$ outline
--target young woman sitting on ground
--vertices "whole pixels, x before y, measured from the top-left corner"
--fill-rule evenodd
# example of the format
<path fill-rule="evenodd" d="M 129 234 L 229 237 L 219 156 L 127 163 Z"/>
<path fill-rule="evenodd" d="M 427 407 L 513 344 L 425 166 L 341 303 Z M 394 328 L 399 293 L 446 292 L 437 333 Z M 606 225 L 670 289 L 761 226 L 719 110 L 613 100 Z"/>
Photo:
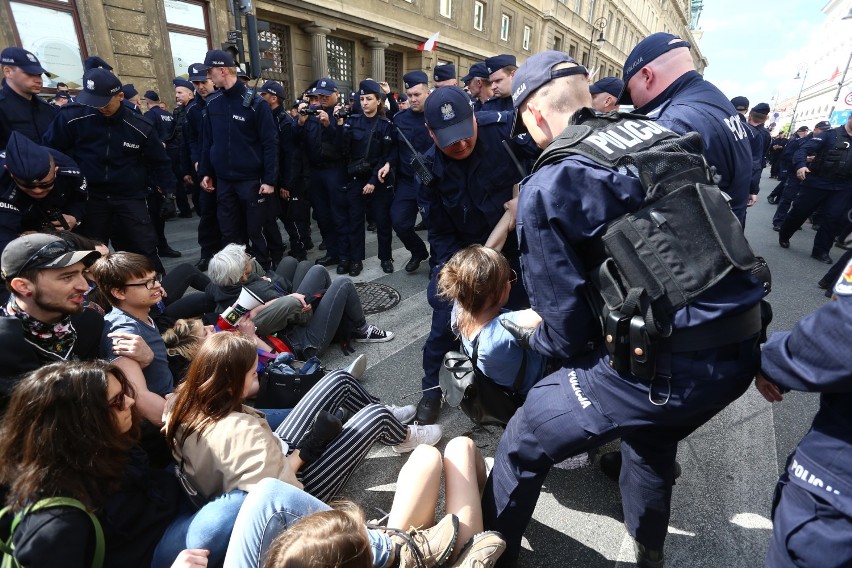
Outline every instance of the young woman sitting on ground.
<path fill-rule="evenodd" d="M 74 498 L 97 517 L 105 538 L 105 567 L 148 566 L 160 567 L 169 566 L 185 548 L 209 550 L 210 565 L 222 563 L 226 543 L 245 493 L 225 495 L 196 512 L 183 496 L 173 472 L 149 468 L 145 453 L 138 448 L 139 418 L 135 408 L 133 387 L 118 367 L 100 362 L 58 362 L 38 369 L 20 381 L 13 393 L 0 430 L 0 482 L 9 488 L 8 504 L 14 514 L 48 497 Z M 85 511 L 67 505 L 36 510 L 25 514 L 12 537 L 17 561 L 31 568 L 91 567 L 96 543 L 95 524 Z"/>
<path fill-rule="evenodd" d="M 208 271 L 211 282 L 207 292 L 216 302 L 218 311 L 223 311 L 236 301 L 242 288 L 246 287 L 266 303 L 252 310 L 252 318 L 257 326 L 258 334 L 264 336 L 276 334 L 287 343 L 300 360 L 322 353 L 327 348 L 341 324 L 351 328 L 352 339 L 357 342 L 383 342 L 393 340 L 394 334 L 367 323 L 357 292 L 350 278 L 341 277 L 332 282 L 327 270 L 320 266 L 310 266 L 303 261 L 293 271 L 292 289 L 296 291 L 288 294 L 284 287 L 258 271 L 242 245 L 229 244 L 210 260 Z M 287 256 L 279 266 L 279 271 L 286 270 L 295 260 Z M 314 309 L 314 303 L 305 301 L 321 294 L 319 305 Z"/>
<path fill-rule="evenodd" d="M 328 500 L 337 494 L 376 441 L 393 447 L 397 453 L 409 452 L 420 443 L 436 444 L 441 436 L 440 426 L 405 426 L 393 412 L 406 413 L 409 421 L 413 416 L 412 409 L 394 409 L 382 405 L 345 371 L 333 371 L 320 380 L 289 413 L 266 414 L 242 404 L 258 388 L 256 347 L 253 341 L 237 333 L 217 333 L 204 340 L 191 364 L 186 378 L 176 391 L 172 407 L 164 418 L 167 441 L 177 462 L 181 463 L 189 479 L 204 497 L 212 498 L 235 489 L 249 491 L 263 478 L 272 477 L 300 487 L 322 500 Z M 344 427 L 333 413 L 341 408 L 353 414 Z"/>
<path fill-rule="evenodd" d="M 428 568 L 439 566 L 474 568 L 492 567 L 506 546 L 498 532 L 484 532 L 480 499 L 486 476 L 484 461 L 471 438 L 461 437 L 448 442 L 443 458 L 434 447 L 419 446 L 400 471 L 387 525 L 399 529 L 365 525 L 363 512 L 352 503 L 333 509 L 309 495 L 276 480 L 265 479 L 250 493 L 234 527 L 225 562 L 226 568 L 279 568 L 302 565 L 309 558 L 313 568 L 375 567 Z M 445 479 L 445 517 L 436 524 L 435 517 L 441 485 L 442 471 Z"/>

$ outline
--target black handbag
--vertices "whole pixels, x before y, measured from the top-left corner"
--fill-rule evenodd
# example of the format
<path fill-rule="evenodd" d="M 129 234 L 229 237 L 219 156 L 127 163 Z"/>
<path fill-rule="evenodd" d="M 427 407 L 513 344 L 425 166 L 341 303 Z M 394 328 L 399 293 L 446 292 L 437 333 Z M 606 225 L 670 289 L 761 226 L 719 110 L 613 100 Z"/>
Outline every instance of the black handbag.
<path fill-rule="evenodd" d="M 477 360 L 479 335 L 472 342 L 472 352 L 470 356 L 462 352 L 450 351 L 445 356 L 439 378 L 439 385 L 449 405 L 460 408 L 477 426 L 488 425 L 505 426 L 524 401 L 524 397 L 518 392 L 526 373 L 526 352 L 524 351 L 521 365 L 511 390 L 507 389 L 496 383 L 476 367 Z"/>
<path fill-rule="evenodd" d="M 259 380 L 260 388 L 256 397 L 254 406 L 259 409 L 290 409 L 295 407 L 308 391 L 312 388 L 325 376 L 326 372 L 321 366 L 317 366 L 316 370 L 307 374 L 298 373 L 306 362 L 292 360 L 291 364 L 280 362 L 273 362 L 268 365 L 263 375 Z"/>

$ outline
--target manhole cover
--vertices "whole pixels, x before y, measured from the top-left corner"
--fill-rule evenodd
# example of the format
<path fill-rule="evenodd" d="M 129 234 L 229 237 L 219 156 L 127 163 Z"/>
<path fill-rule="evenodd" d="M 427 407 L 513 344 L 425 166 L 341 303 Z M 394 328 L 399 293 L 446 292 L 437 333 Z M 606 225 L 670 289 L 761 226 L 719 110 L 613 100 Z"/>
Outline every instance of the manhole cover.
<path fill-rule="evenodd" d="M 362 307 L 365 315 L 369 315 L 384 312 L 396 306 L 401 300 L 399 292 L 390 286 L 381 283 L 369 282 L 364 283 L 354 283 L 361 301 Z"/>

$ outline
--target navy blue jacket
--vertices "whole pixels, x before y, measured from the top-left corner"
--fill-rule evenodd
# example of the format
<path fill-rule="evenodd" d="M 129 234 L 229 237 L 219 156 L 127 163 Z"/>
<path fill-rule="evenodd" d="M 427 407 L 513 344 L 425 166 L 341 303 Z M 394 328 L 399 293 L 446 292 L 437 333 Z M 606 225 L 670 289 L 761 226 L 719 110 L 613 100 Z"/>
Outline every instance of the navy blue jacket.
<path fill-rule="evenodd" d="M 170 113 L 157 106 L 147 111 L 143 116 L 147 117 L 154 125 L 160 138 L 164 142 L 172 136 L 174 128 L 174 122 L 173 115 Z"/>
<path fill-rule="evenodd" d="M 417 113 L 409 108 L 401 111 L 393 116 L 392 122 L 404 135 L 415 149 L 423 155 L 434 145 L 426 127 L 424 113 Z M 396 175 L 407 180 L 414 180 L 416 174 L 411 165 L 412 153 L 408 146 L 397 133 L 396 156 L 395 161 L 397 165 Z"/>
<path fill-rule="evenodd" d="M 852 296 L 838 296 L 837 300 L 825 304 L 815 312 L 801 319 L 791 331 L 777 332 L 770 336 L 762 351 L 761 371 L 766 378 L 783 389 L 820 393 L 820 406 L 809 431 L 800 442 L 788 461 L 788 474 L 791 482 L 827 501 L 848 517 L 852 517 L 852 371 L 852 352 L 847 347 L 852 328 Z M 844 274 L 849 274 L 848 266 Z"/>
<path fill-rule="evenodd" d="M 521 176 L 502 144 L 507 132 L 502 124 L 493 123 L 479 127 L 476 145 L 471 155 L 462 161 L 449 158 L 434 146 L 427 152 L 426 157 L 436 178 L 430 186 L 421 186 L 420 196 L 427 204 L 428 239 L 431 251 L 430 265 L 435 266 L 445 263 L 459 250 L 471 244 L 483 244 L 504 213 L 504 204 L 513 198 L 513 185 L 521 180 Z M 513 150 L 522 157 L 526 157 L 525 137 L 520 140 L 511 138 L 509 143 Z"/>
<path fill-rule="evenodd" d="M 202 121 L 203 127 L 202 148 L 198 176 L 208 176 L 228 180 L 258 180 L 263 184 L 274 186 L 277 180 L 278 144 L 277 127 L 268 103 L 256 94 L 250 106 L 243 106 L 243 98 L 248 88 L 239 79 L 231 88 L 221 90 L 221 95 L 214 98 L 208 96 L 205 115 Z"/>
<path fill-rule="evenodd" d="M 62 107 L 45 135 L 44 144 L 68 155 L 79 165 L 88 182 L 89 194 L 94 197 L 109 195 L 130 198 L 144 198 L 148 193 L 147 189 L 151 184 L 169 192 L 174 185 L 169 158 L 152 122 L 122 104 L 113 116 L 107 118 L 96 109 L 78 104 L 69 104 Z"/>
<path fill-rule="evenodd" d="M 27 100 L 14 92 L 8 84 L 4 84 L 0 92 L 0 150 L 5 149 L 12 132 L 17 131 L 25 135 L 34 142 L 41 143 L 43 137 L 57 113 L 57 109 L 44 101 L 37 96 L 33 96 L 31 100 Z"/>
<path fill-rule="evenodd" d="M 578 253 L 588 246 L 589 240 L 602 232 L 606 223 L 626 213 L 638 209 L 645 195 L 641 183 L 634 176 L 615 172 L 586 158 L 574 156 L 545 166 L 522 181 L 518 209 L 517 235 L 519 249 L 522 255 L 523 279 L 532 306 L 543 320 L 531 336 L 530 345 L 535 351 L 554 358 L 566 360 L 587 350 L 590 344 L 601 342 L 600 327 L 585 298 L 588 285 L 584 265 Z M 763 296 L 762 286 L 747 273 L 732 273 L 689 305 L 676 312 L 673 323 L 675 330 L 700 325 L 718 317 L 741 312 L 757 303 Z"/>
<path fill-rule="evenodd" d="M 338 151 L 336 143 L 336 132 L 338 128 L 336 119 L 333 117 L 334 107 L 322 108 L 329 115 L 329 123 L 328 127 L 324 127 L 317 116 L 308 116 L 304 124 L 299 127 L 297 122 L 296 141 L 307 155 L 309 164 L 314 168 L 345 167 L 345 159 Z"/>
<path fill-rule="evenodd" d="M 844 128 L 834 128 L 812 136 L 800 144 L 795 150 L 792 157 L 793 169 L 792 176 L 799 169 L 808 165 L 806 159 L 808 155 L 816 155 L 833 147 L 839 142 L 846 141 L 847 144 L 852 144 L 852 137 Z M 810 172 L 802 183 L 802 186 L 835 191 L 852 189 L 852 178 L 842 180 L 825 178 L 814 172 Z M 843 140 L 838 140 L 840 136 Z"/>
<path fill-rule="evenodd" d="M 184 169 L 194 173 L 197 171 L 195 165 L 200 165 L 202 148 L 203 130 L 203 117 L 206 111 L 207 100 L 221 95 L 221 91 L 213 91 L 206 99 L 197 94 L 191 102 L 187 105 L 186 114 L 185 130 L 184 135 L 188 151 L 184 153 L 184 160 L 189 162 L 184 164 Z"/>
<path fill-rule="evenodd" d="M 690 71 L 679 78 L 662 93 L 641 108 L 636 109 L 637 113 L 644 114 L 681 135 L 694 130 L 701 134 L 704 144 L 703 153 L 710 165 L 716 167 L 716 173 L 722 177 L 717 185 L 732 198 L 731 205 L 736 216 L 744 223 L 749 195 L 752 167 L 751 149 L 747 128 L 726 96 L 711 83 L 706 81 L 695 71 Z"/>
<path fill-rule="evenodd" d="M 391 163 L 391 171 L 395 170 L 396 153 L 395 149 L 396 139 L 396 133 L 390 120 L 377 114 L 370 118 L 362 114 L 353 114 L 348 117 L 342 126 L 337 129 L 337 148 L 349 163 L 361 160 L 365 160 L 372 165 L 372 174 L 364 181 L 377 187 L 384 186 L 378 179 L 378 171 L 387 163 Z"/>
<path fill-rule="evenodd" d="M 0 152 L 0 252 L 12 240 L 18 237 L 23 231 L 42 231 L 42 227 L 49 224 L 48 212 L 55 211 L 70 215 L 81 221 L 83 217 L 87 195 L 86 180 L 75 162 L 63 154 L 53 149 L 48 149 L 59 169 L 53 189 L 43 199 L 34 199 L 19 189 L 9 173 L 5 168 L 6 160 L 5 151 Z"/>
<path fill-rule="evenodd" d="M 284 106 L 280 105 L 272 111 L 278 129 L 279 145 L 278 172 L 278 179 L 276 187 L 291 190 L 294 182 L 296 161 L 299 150 L 295 142 L 296 134 L 296 124 L 294 118 L 289 115 Z"/>
<path fill-rule="evenodd" d="M 756 196 L 759 192 L 759 186 L 761 174 L 766 164 L 766 153 L 771 140 L 770 134 L 762 124 L 755 126 L 751 125 L 746 122 L 746 124 L 749 129 L 749 137 L 752 154 L 752 174 L 750 182 L 750 193 Z"/>
<path fill-rule="evenodd" d="M 481 105 L 481 111 L 493 111 L 497 112 L 514 111 L 513 100 L 511 96 L 505 97 L 493 97 Z"/>

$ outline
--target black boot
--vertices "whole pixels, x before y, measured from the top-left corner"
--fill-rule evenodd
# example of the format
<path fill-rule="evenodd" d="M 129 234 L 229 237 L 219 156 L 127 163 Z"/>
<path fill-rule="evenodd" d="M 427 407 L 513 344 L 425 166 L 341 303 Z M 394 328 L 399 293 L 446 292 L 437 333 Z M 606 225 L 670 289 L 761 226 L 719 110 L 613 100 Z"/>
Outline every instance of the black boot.
<path fill-rule="evenodd" d="M 306 465 L 310 464 L 319 459 L 331 441 L 339 435 L 342 429 L 342 421 L 336 416 L 326 411 L 320 411 L 317 415 L 315 421 L 310 430 L 306 433 L 301 442 L 297 447 L 300 451 L 300 457 Z"/>

